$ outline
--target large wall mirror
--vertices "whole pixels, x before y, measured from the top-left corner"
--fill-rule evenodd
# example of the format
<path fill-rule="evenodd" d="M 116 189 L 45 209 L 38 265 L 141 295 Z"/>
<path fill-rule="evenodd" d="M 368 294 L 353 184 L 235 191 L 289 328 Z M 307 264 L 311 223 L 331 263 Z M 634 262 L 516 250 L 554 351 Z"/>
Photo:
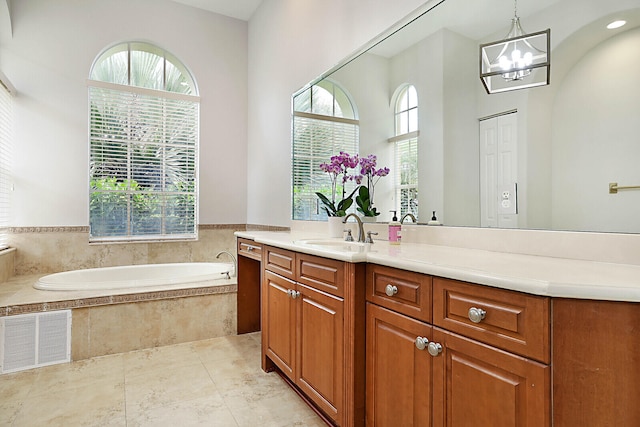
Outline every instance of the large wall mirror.
<path fill-rule="evenodd" d="M 414 86 L 417 96 L 418 198 L 419 222 L 426 223 L 434 210 L 443 225 L 580 231 L 640 233 L 640 189 L 626 189 L 610 194 L 610 182 L 623 186 L 640 186 L 640 7 L 637 0 L 518 0 L 516 10 L 525 31 L 530 33 L 551 28 L 551 78 L 548 86 L 487 95 L 479 76 L 479 45 L 504 38 L 515 12 L 513 0 L 446 0 L 426 3 L 425 9 L 430 9 L 400 29 L 396 28 L 310 84 L 329 82 L 340 87 L 351 99 L 358 123 L 359 153 L 376 153 L 379 165 L 393 166 L 396 96 L 403 87 Z M 386 213 L 398 204 L 393 172 L 377 184 L 375 204 L 382 213 L 380 220 L 388 220 Z M 506 132 L 509 147 L 505 152 L 488 144 L 487 136 Z M 627 21 L 623 27 L 608 30 L 606 25 L 616 20 Z"/>

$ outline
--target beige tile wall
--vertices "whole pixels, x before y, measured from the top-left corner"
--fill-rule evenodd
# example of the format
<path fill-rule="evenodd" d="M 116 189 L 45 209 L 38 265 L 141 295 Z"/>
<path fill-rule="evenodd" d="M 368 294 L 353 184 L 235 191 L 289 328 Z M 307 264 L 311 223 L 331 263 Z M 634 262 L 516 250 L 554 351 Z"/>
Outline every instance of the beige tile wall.
<path fill-rule="evenodd" d="M 71 357 L 73 361 L 99 356 L 200 340 L 236 334 L 236 292 L 193 297 L 110 305 L 76 309 L 72 311 L 72 341 Z"/>
<path fill-rule="evenodd" d="M 15 275 L 46 273 L 88 268 L 123 265 L 176 262 L 194 262 L 213 261 L 219 251 L 225 250 L 235 254 L 235 231 L 247 229 L 245 225 L 235 225 L 205 225 L 200 227 L 198 240 L 187 242 L 88 244 L 88 229 L 84 227 L 38 227 L 14 229 L 10 236 L 10 246 L 17 249 L 15 253 Z"/>
<path fill-rule="evenodd" d="M 14 275 L 15 266 L 14 265 L 15 256 L 16 252 L 15 248 L 11 248 L 0 251 L 0 283 L 4 282 Z"/>

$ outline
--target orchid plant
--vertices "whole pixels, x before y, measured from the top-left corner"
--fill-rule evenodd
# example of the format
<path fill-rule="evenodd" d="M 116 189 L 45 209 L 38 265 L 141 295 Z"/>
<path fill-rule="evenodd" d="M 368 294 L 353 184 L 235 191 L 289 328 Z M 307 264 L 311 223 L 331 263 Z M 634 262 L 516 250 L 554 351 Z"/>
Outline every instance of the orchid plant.
<path fill-rule="evenodd" d="M 360 174 L 352 178 L 359 184 L 366 178 L 366 185 L 360 185 L 356 198 L 357 211 L 366 217 L 375 217 L 381 214 L 373 205 L 374 194 L 375 186 L 381 177 L 387 176 L 390 172 L 389 168 L 385 167 L 380 169 L 376 168 L 377 158 L 374 154 L 359 159 L 360 170 Z"/>
<path fill-rule="evenodd" d="M 320 169 L 329 174 L 331 182 L 331 199 L 319 192 L 315 192 L 324 205 L 324 209 L 329 217 L 342 217 L 346 216 L 346 211 L 350 208 L 353 203 L 353 196 L 358 189 L 357 187 L 345 198 L 346 188 L 345 184 L 349 181 L 354 179 L 354 176 L 349 175 L 349 170 L 357 167 L 359 163 L 359 159 L 358 155 L 352 156 L 345 152 L 341 151 L 338 155 L 332 156 L 329 163 L 323 163 L 319 165 Z M 341 185 L 341 190 L 342 194 L 341 198 L 336 205 L 336 198 L 339 182 Z"/>

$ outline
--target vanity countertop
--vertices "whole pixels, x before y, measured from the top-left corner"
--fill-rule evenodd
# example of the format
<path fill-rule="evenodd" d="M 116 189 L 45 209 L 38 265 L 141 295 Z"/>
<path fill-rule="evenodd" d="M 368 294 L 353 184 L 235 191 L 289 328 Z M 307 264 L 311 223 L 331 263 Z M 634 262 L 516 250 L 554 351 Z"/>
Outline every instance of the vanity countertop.
<path fill-rule="evenodd" d="M 640 302 L 640 266 L 506 253 L 417 243 L 403 243 L 399 245 L 391 245 L 386 241 L 376 241 L 371 245 L 363 245 L 343 250 L 340 244 L 341 239 L 328 239 L 321 235 L 303 232 L 281 232 L 247 231 L 236 232 L 236 236 L 252 239 L 259 243 L 299 252 L 350 262 L 368 262 L 441 277 L 454 279 L 544 296 L 569 298 Z M 327 245 L 309 244 L 315 242 L 328 241 Z"/>

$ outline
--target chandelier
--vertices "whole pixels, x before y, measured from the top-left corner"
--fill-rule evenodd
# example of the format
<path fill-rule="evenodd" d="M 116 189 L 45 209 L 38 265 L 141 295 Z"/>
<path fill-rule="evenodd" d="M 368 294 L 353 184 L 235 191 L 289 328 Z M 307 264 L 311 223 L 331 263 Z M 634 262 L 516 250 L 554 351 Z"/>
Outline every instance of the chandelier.
<path fill-rule="evenodd" d="M 550 63 L 549 57 L 550 47 L 550 29 L 529 34 L 525 33 L 520 23 L 520 19 L 517 14 L 517 0 L 514 7 L 514 14 L 508 34 L 501 40 L 480 45 L 480 76 L 486 91 L 490 94 L 545 85 L 549 85 Z"/>

